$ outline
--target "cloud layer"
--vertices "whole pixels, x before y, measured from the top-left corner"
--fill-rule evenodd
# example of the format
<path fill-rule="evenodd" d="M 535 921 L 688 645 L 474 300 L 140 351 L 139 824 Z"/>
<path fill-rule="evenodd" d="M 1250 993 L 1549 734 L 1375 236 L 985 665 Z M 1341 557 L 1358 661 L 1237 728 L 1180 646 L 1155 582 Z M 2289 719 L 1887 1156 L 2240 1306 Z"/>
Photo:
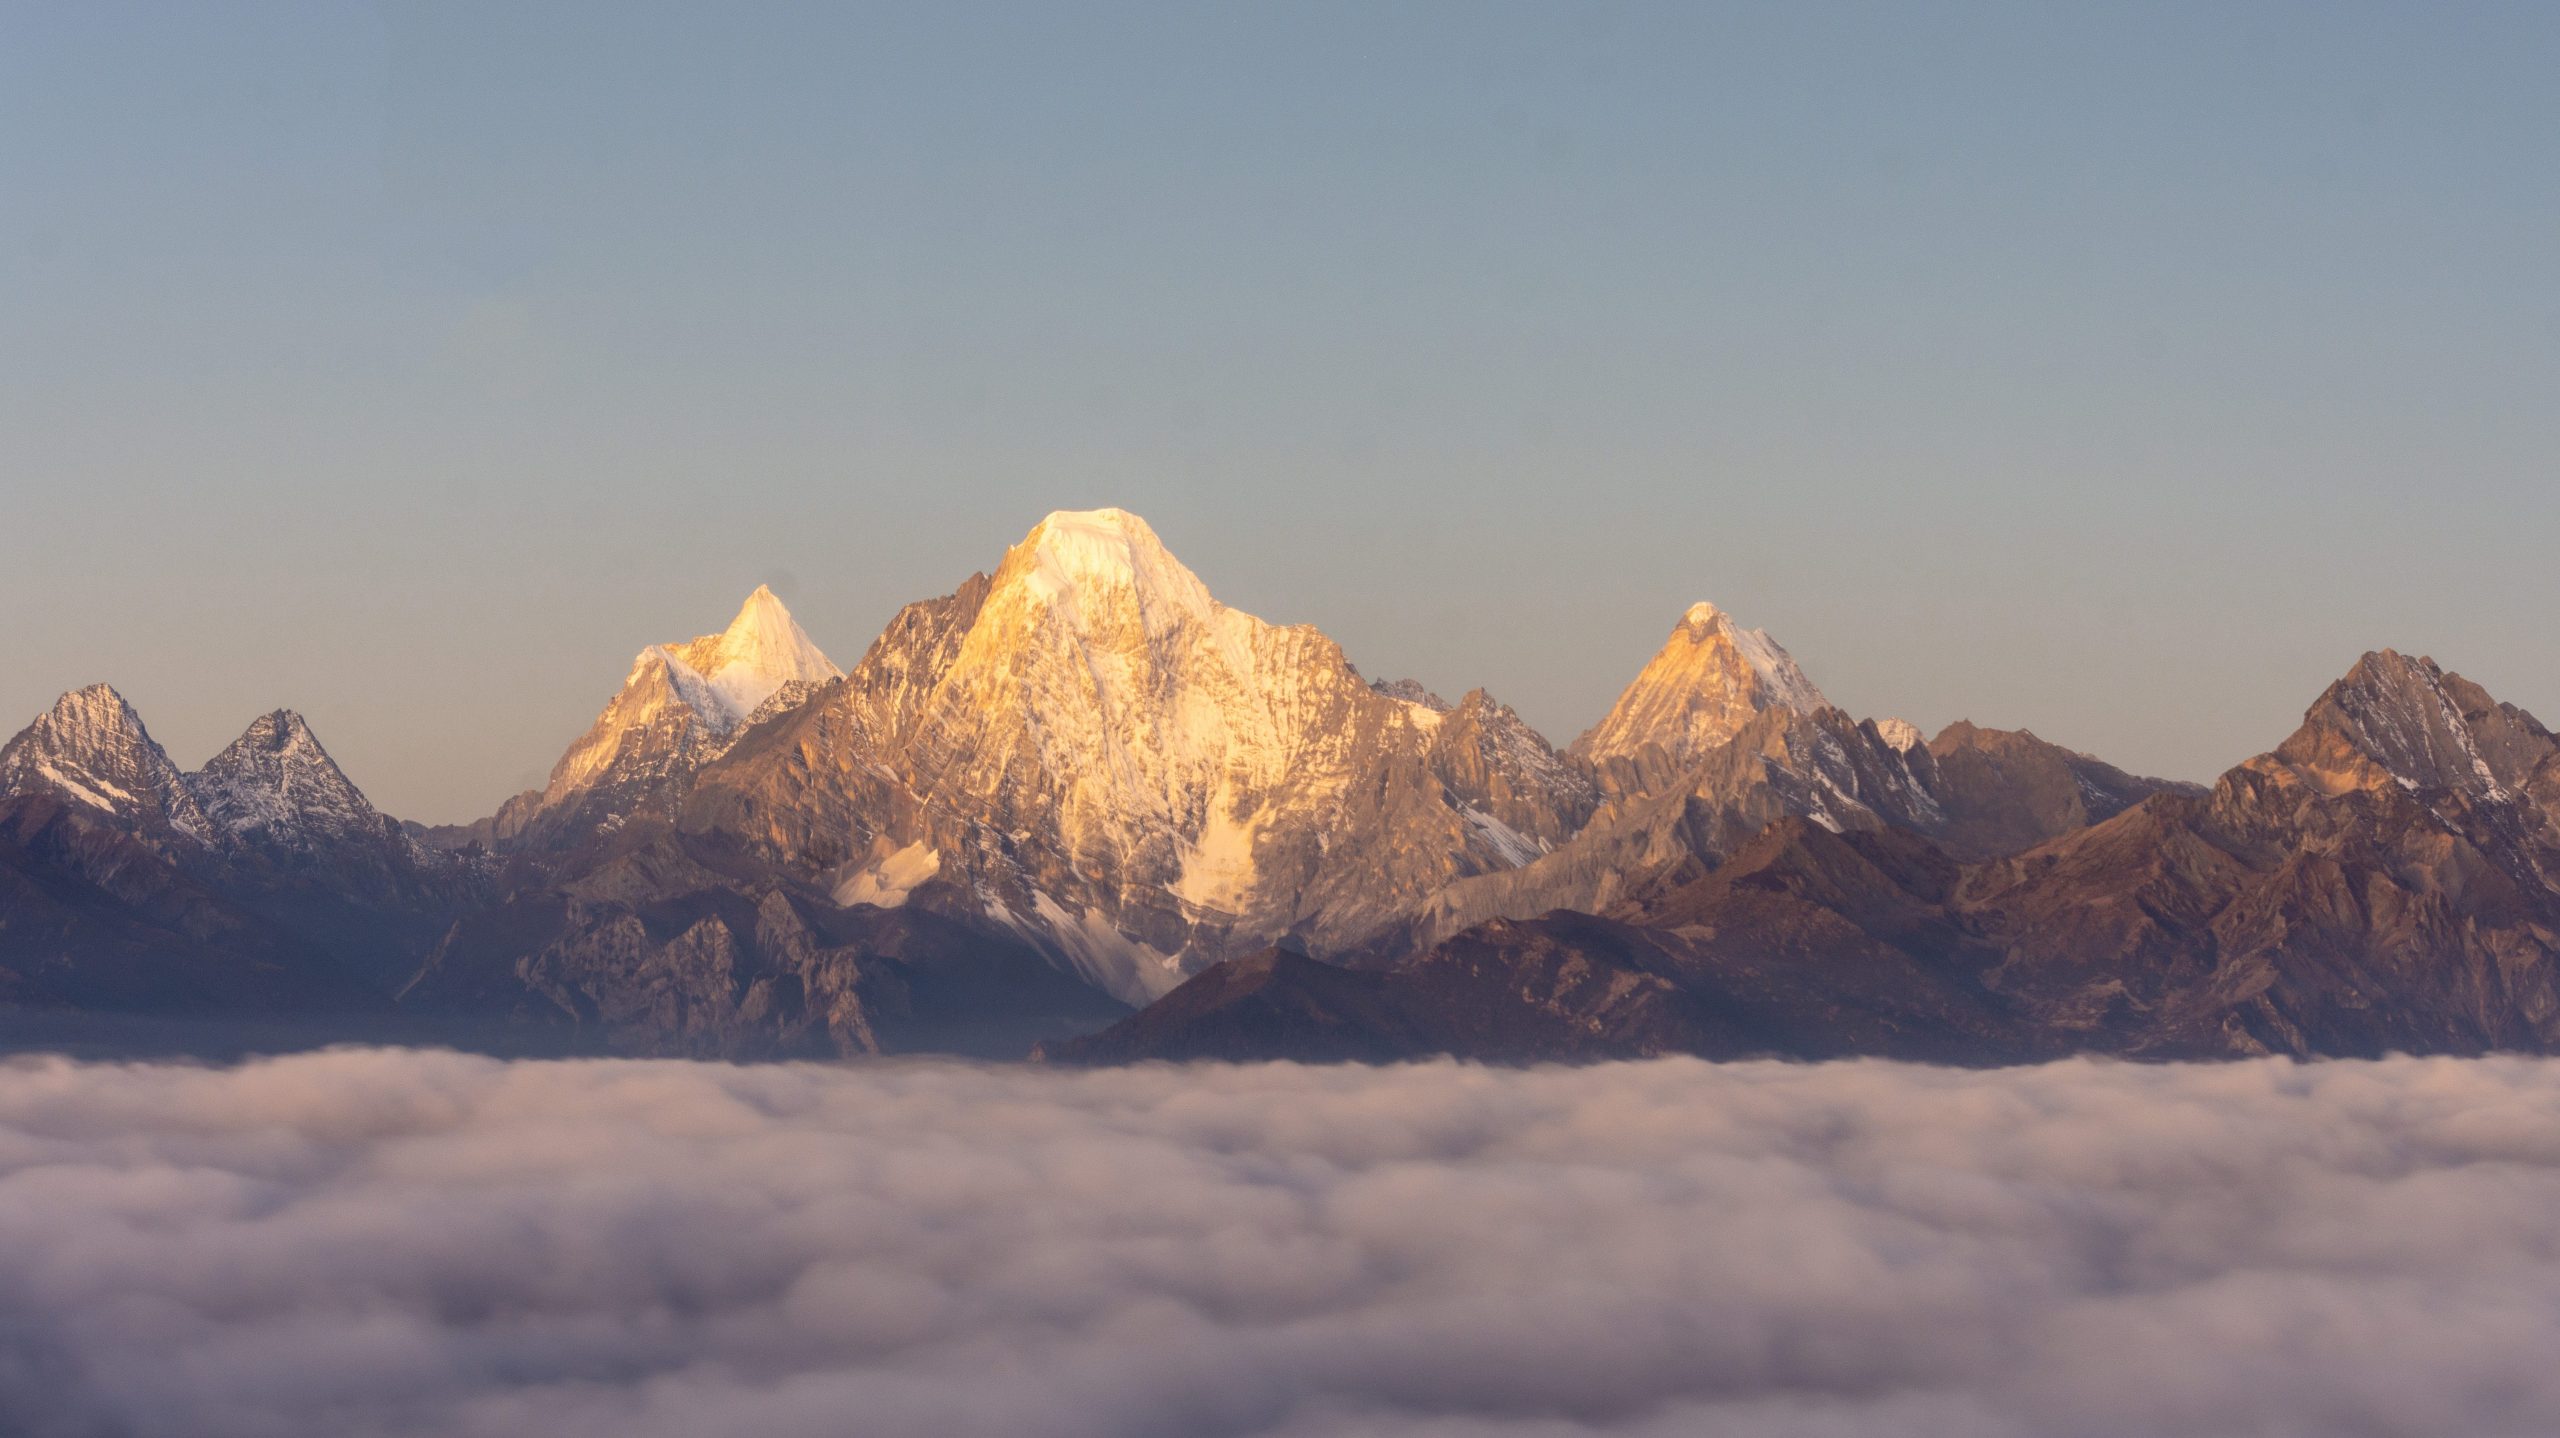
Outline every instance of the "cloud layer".
<path fill-rule="evenodd" d="M 512 1063 L 441 1053 L 345 1050 L 216 1069 L 23 1061 L 0 1068 L 0 1431 L 37 1435 L 554 1435 L 558 1438 L 844 1435 L 1876 1435 L 2551 1434 L 2560 1424 L 2560 1063 L 2520 1060 L 2138 1067 L 2081 1062 L 1981 1074 L 1864 1062 L 1816 1066 L 1668 1061 L 1571 1070 L 1167 1068 L 1091 1073 L 933 1065 L 731 1067 L 645 1062 Z"/>

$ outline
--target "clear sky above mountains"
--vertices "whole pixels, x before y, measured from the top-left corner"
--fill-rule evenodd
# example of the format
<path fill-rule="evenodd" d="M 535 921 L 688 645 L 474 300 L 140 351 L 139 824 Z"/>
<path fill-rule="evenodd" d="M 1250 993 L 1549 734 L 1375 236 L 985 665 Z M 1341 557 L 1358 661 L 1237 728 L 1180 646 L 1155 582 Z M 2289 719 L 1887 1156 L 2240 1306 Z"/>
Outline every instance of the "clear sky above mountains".
<path fill-rule="evenodd" d="M 663 6 L 129 6 L 0 5 L 0 716 L 10 731 L 67 688 L 112 679 L 186 766 L 279 704 L 301 709 L 352 776 L 392 813 L 459 820 L 538 780 L 645 645 L 715 631 L 766 581 L 834 660 L 850 665 L 900 602 L 945 592 L 1055 508 L 1130 507 L 1231 605 L 1327 629 L 1368 673 L 1493 688 L 1561 743 L 1598 717 L 1694 599 L 1771 630 L 1833 699 L 1860 713 L 2024 726 L 2136 769 L 2199 779 L 2268 744 L 2366 647 L 2417 650 L 2560 719 L 2560 86 L 2560 19 L 2548 7 L 1875 5 Z"/>

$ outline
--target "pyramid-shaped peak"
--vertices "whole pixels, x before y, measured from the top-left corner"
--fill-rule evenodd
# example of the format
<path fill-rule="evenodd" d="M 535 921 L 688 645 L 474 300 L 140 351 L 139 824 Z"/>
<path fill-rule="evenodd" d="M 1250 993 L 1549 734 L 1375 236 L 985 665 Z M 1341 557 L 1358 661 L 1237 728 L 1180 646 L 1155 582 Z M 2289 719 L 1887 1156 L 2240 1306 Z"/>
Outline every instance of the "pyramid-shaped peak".
<path fill-rule="evenodd" d="M 715 690 L 734 718 L 743 718 L 788 683 L 821 683 L 840 677 L 841 671 L 815 644 L 768 585 L 759 585 L 748 597 L 729 626 L 719 635 L 706 637 L 667 653 Z"/>
<path fill-rule="evenodd" d="M 99 683 L 68 692 L 0 750 L 0 796 L 50 790 L 139 826 L 166 826 L 200 838 L 207 826 L 174 765 L 149 734 L 135 708 L 110 685 Z"/>
<path fill-rule="evenodd" d="M 2309 708 L 2302 728 L 2276 751 L 2282 757 L 2315 770 L 2336 769 L 2339 750 L 2353 751 L 2414 790 L 2460 790 L 2501 800 L 2524 788 L 2531 774 L 2560 747 L 2533 715 L 2497 700 L 2477 684 L 2423 656 L 2411 657 L 2387 648 L 2366 653 Z"/>
<path fill-rule="evenodd" d="M 289 846 L 306 846 L 328 835 L 340 835 L 376 825 L 376 811 L 323 747 L 302 716 L 290 709 L 278 709 L 257 717 L 237 739 L 187 778 L 187 787 L 216 826 L 235 836 L 259 835 Z"/>
<path fill-rule="evenodd" d="M 278 762 L 324 765 L 334 769 L 332 761 L 301 714 L 289 709 L 277 709 L 256 717 L 232 743 L 208 760 L 200 774 L 218 774 L 250 766 L 269 765 Z"/>
<path fill-rule="evenodd" d="M 1635 756 L 1651 745 L 1684 764 L 1734 736 L 1758 713 L 1775 708 L 1810 714 L 1827 707 L 1827 702 L 1789 653 L 1762 630 L 1742 628 L 1716 604 L 1702 601 L 1690 606 L 1661 649 L 1636 677 L 1601 722 L 1575 742 L 1576 751 L 1593 760 Z"/>
<path fill-rule="evenodd" d="M 760 633 L 775 633 L 797 630 L 797 625 L 784 601 L 767 585 L 759 584 L 747 597 L 724 632 L 725 636 L 742 636 Z"/>
<path fill-rule="evenodd" d="M 1744 628 L 1713 602 L 1702 600 L 1688 608 L 1674 636 L 1701 645 L 1719 641 L 1731 645 L 1765 691 L 1766 703 L 1808 713 L 1824 708 L 1827 702 L 1789 653 L 1762 629 Z"/>
<path fill-rule="evenodd" d="M 790 620 L 788 607 L 769 585 L 760 583 L 747 597 L 729 628 L 733 631 L 739 628 Z"/>
<path fill-rule="evenodd" d="M 2397 681 L 2401 679 L 2441 680 L 2445 673 L 2432 657 L 2405 655 L 2395 649 L 2387 647 L 2363 653 L 2338 683 L 2346 686 Z"/>
<path fill-rule="evenodd" d="M 2386 648 L 2365 652 L 2311 707 L 2314 715 L 2324 706 L 2383 703 L 2400 705 L 2436 703 L 2445 693 L 2448 683 L 2459 685 L 2463 682 L 2443 670 L 2432 658 L 2406 656 L 2393 649 Z"/>
<path fill-rule="evenodd" d="M 1728 611 L 1711 601 L 1701 600 L 1689 606 L 1673 629 L 1674 637 L 1686 637 L 1691 643 L 1703 643 L 1720 636 L 1738 639 L 1744 636 L 1755 636 L 1763 641 L 1767 640 L 1766 631 L 1746 628 Z"/>
<path fill-rule="evenodd" d="M 278 709 L 260 716 L 251 723 L 233 747 L 245 745 L 280 751 L 301 744 L 318 744 L 307 722 L 298 712 L 288 709 Z"/>
<path fill-rule="evenodd" d="M 51 707 L 47 717 L 55 720 L 87 725 L 103 722 L 137 729 L 141 727 L 138 711 L 110 684 L 101 682 L 63 693 Z"/>
<path fill-rule="evenodd" d="M 99 682 L 62 694 L 48 710 L 34 721 L 20 738 L 40 737 L 58 751 L 93 749 L 103 745 L 121 746 L 148 745 L 151 741 L 137 710 L 113 686 Z"/>

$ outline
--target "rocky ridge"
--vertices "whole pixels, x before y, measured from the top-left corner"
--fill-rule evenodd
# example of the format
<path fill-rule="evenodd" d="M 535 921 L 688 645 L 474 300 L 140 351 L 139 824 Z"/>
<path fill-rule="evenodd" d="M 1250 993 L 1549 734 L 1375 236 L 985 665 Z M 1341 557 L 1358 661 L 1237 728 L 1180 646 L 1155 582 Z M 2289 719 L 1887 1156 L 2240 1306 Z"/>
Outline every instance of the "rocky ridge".
<path fill-rule="evenodd" d="M 2535 719 L 2428 660 L 2376 651 L 2324 694 L 2284 744 L 2229 771 L 2211 790 L 2158 789 L 2107 818 L 2007 856 L 1963 864 L 1919 832 L 1893 827 L 1835 829 L 1796 815 L 1774 822 L 1712 866 L 1625 896 L 1606 913 L 1481 923 L 1370 975 L 1358 1016 L 1336 1016 L 1325 1043 L 1380 1058 L 1443 1052 L 1510 1058 L 1594 1058 L 1670 1051 L 1818 1056 L 1854 1052 L 1994 1062 L 2091 1051 L 2158 1058 L 2560 1050 L 2560 745 Z M 1181 991 L 1086 1043 L 1053 1048 L 1060 1059 L 1110 1062 L 1169 1053 L 1242 1059 L 1276 1055 L 1219 990 Z M 1400 1015 L 1413 1003 L 1466 1019 L 1421 1032 Z M 2042 770 L 2065 762 L 2004 740 L 1986 746 Z M 1980 735 L 1952 734 L 1950 749 L 1985 747 Z"/>
<path fill-rule="evenodd" d="M 1478 693 L 1451 709 L 1373 688 L 1315 628 L 1270 624 L 1219 603 L 1134 514 L 1103 510 L 1049 515 L 987 576 L 901 614 L 842 684 L 754 733 L 702 774 L 679 822 L 688 833 L 719 837 L 793 871 L 827 874 L 840 898 L 892 905 L 929 889 L 929 902 L 994 918 L 1121 998 L 1145 999 L 1209 963 L 1291 936 L 1320 948 L 1351 944 L 1454 878 L 1506 869 L 1569 838 L 1595 799 L 1593 785 L 1505 707 Z"/>
<path fill-rule="evenodd" d="M 1409 681 L 1368 680 L 1315 628 L 1272 624 L 1220 603 L 1136 515 L 1104 510 L 1049 515 L 991 570 L 903 611 L 841 675 L 767 589 L 719 633 L 642 650 L 621 689 L 538 790 L 476 825 L 429 832 L 380 815 L 291 711 L 269 713 L 197 772 L 181 772 L 109 687 L 70 693 L 0 750 L 0 1005 L 281 1010 L 398 1005 L 464 1033 L 498 1030 L 626 1051 L 738 1056 L 956 1049 L 995 1055 L 1038 1041 L 1060 1059 L 1196 1056 L 1587 1058 L 1648 1052 L 1878 1054 L 1984 1063 L 2083 1050 L 2146 1056 L 2560 1048 L 2560 743 L 2531 716 L 2426 660 L 2378 650 L 2319 698 L 2294 736 L 2206 788 L 2139 778 L 2025 732 L 1857 719 L 1832 705 L 1784 648 L 1711 605 L 1694 605 L 1601 722 L 1562 753 L 1481 689 L 1452 703 Z"/>
<path fill-rule="evenodd" d="M 369 803 L 336 765 L 299 715 L 283 709 L 261 717 L 197 772 L 181 773 L 120 693 L 98 684 L 66 695 L 0 751 L 0 824 L 11 836 L 1 855 L 15 897 L 0 925 L 0 991 L 26 1002 L 99 1003 L 139 1009 L 387 1010 L 386 985 L 411 968 L 434 930 L 488 897 L 488 874 L 469 860 L 432 854 Z"/>
<path fill-rule="evenodd" d="M 66 694 L 0 749 L 0 798 L 47 791 L 99 813 L 111 822 L 157 842 L 213 843 L 217 831 L 181 772 L 150 734 L 131 705 L 110 685 L 96 684 Z"/>
<path fill-rule="evenodd" d="M 512 804 L 485 831 L 493 847 L 510 851 L 558 851 L 639 816 L 671 817 L 699 769 L 722 754 L 747 728 L 808 698 L 818 686 L 842 676 L 767 586 L 757 587 L 725 630 L 680 643 L 652 645 L 639 652 L 624 682 L 589 729 L 564 752 L 539 795 Z"/>

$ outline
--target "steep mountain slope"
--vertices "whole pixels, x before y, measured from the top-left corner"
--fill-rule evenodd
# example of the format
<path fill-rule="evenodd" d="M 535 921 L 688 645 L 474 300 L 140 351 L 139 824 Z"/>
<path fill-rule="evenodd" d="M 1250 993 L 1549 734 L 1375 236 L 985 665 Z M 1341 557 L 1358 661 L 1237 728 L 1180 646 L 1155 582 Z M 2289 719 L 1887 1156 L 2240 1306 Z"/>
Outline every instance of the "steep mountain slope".
<path fill-rule="evenodd" d="M 2088 1041 L 2162 1052 L 2551 1050 L 2560 1039 L 2560 744 L 2533 718 L 2434 664 L 2386 650 L 2367 655 L 2310 709 L 2301 728 L 2276 750 L 2229 771 L 2206 796 L 2159 795 L 2107 822 L 1968 874 L 1956 907 L 2005 953 L 1993 984 Z"/>
<path fill-rule="evenodd" d="M 2115 816 L 2155 792 L 2203 793 L 2201 787 L 2130 775 L 2091 756 L 2056 746 L 2024 730 L 1995 730 L 1960 721 L 1949 726 L 1926 746 L 1932 775 L 1929 787 L 1940 809 L 1940 820 L 1926 831 L 1940 846 L 1959 859 L 1976 860 L 2011 854 Z"/>
<path fill-rule="evenodd" d="M 1209 964 L 1283 940 L 1327 954 L 1410 952 L 1488 918 L 1599 910 L 1701 873 L 1774 820 L 1800 814 L 1840 830 L 1944 828 L 1933 755 L 1908 725 L 1861 723 L 1829 705 L 1781 646 L 1705 604 L 1693 606 L 1578 754 L 1558 754 L 1512 711 L 1478 690 L 1452 706 L 1414 683 L 1368 682 L 1313 628 L 1274 626 L 1221 604 L 1136 515 L 1105 510 L 1049 515 L 990 573 L 900 613 L 847 677 L 745 724 L 710 703 L 709 643 L 647 651 L 597 728 L 565 759 L 516 849 L 562 861 L 624 825 L 671 814 L 682 846 L 770 881 L 812 887 L 841 906 L 919 907 L 968 923 L 992 921 L 1121 999 L 1141 1003 Z M 678 864 L 663 887 L 623 899 L 675 899 L 710 881 Z M 2009 792 L 1986 781 L 1971 802 L 1994 812 Z M 502 835 L 526 810 L 517 804 L 486 826 Z"/>
<path fill-rule="evenodd" d="M 151 738 L 131 705 L 111 685 L 97 684 L 62 695 L 53 706 L 0 749 L 0 798 L 48 791 L 95 811 L 115 826 L 151 843 L 210 843 L 216 830 L 168 754 Z"/>
<path fill-rule="evenodd" d="M 326 951 L 381 992 L 405 981 L 431 943 L 456 916 L 489 900 L 493 876 L 481 860 L 434 852 L 413 839 L 399 822 L 380 813 L 339 768 L 299 713 L 280 709 L 256 719 L 238 739 L 184 779 L 213 827 L 211 853 L 196 864 L 229 898 Z"/>
<path fill-rule="evenodd" d="M 1654 890 L 1700 877 L 1772 822 L 1798 816 L 1839 833 L 1895 829 L 1931 837 L 1960 859 L 2007 854 L 2116 814 L 2143 796 L 2177 786 L 2133 776 L 2025 733 L 1954 725 L 1933 744 L 1902 720 L 1860 721 L 1826 702 L 1790 656 L 1763 632 L 1742 630 L 1710 603 L 1693 606 L 1604 721 L 1576 743 L 1574 753 L 1594 761 L 1604 801 L 1573 839 L 1509 871 L 1460 879 L 1429 898 L 1409 919 L 1370 946 L 1376 954 L 1421 949 L 1488 919 L 1530 919 L 1558 909 L 1603 914 Z"/>
<path fill-rule="evenodd" d="M 1728 742 L 1761 714 L 1777 709 L 1810 715 L 1830 706 L 1792 657 L 1762 630 L 1741 628 L 1714 604 L 1702 602 L 1688 609 L 1666 642 L 1617 699 L 1607 715 L 1571 745 L 1573 755 L 1595 763 L 1641 759 L 1649 749 L 1658 751 L 1660 762 L 1678 770 Z"/>
<path fill-rule="evenodd" d="M 490 828 L 495 847 L 511 850 L 557 850 L 640 815 L 670 816 L 702 765 L 721 754 L 754 721 L 792 705 L 841 673 L 805 634 L 770 589 L 759 585 L 724 631 L 677 644 L 652 645 L 639 652 L 623 684 L 587 732 L 566 750 L 536 801 L 511 805 Z"/>
<path fill-rule="evenodd" d="M 1774 823 L 1712 874 L 1670 891 L 1659 909 L 1630 908 L 1618 919 L 1571 913 L 1485 923 L 1383 971 L 1337 971 L 1302 957 L 1231 964 L 1202 975 L 1143 1011 L 1088 1039 L 1046 1046 L 1043 1056 L 1062 1062 L 1095 1063 L 1161 1059 L 1403 1059 L 1444 1053 L 1495 1062 L 1576 1061 L 1687 1053 L 1716 1057 L 1881 1055 L 1932 1061 L 1987 1063 L 2031 1058 L 2046 1050 L 1979 987 L 1979 962 L 1925 894 L 1952 884 L 1955 868 L 1924 841 L 1890 831 L 1837 833 L 1798 816 Z"/>
<path fill-rule="evenodd" d="M 0 799 L 0 1015 L 28 1009 L 130 1014 L 255 1016 L 386 1011 L 384 1001 L 317 946 L 241 904 L 153 839 L 87 801 L 41 789 Z"/>
<path fill-rule="evenodd" d="M 1754 712 L 1737 731 L 1675 771 L 1667 767 L 1669 748 L 1646 740 L 1632 758 L 1615 756 L 1601 773 L 1608 797 L 1572 840 L 1514 870 L 1456 881 L 1428 898 L 1382 948 L 1423 948 L 1489 918 L 1531 918 L 1558 909 L 1600 914 L 1652 889 L 1700 875 L 1777 819 L 1801 815 L 1833 830 L 1907 829 L 1926 833 L 1944 822 L 1932 789 L 1934 774 L 1926 749 L 1897 749 L 1872 722 L 1857 721 L 1830 705 L 1809 712 L 1773 705 Z"/>
<path fill-rule="evenodd" d="M 409 842 L 396 823 L 385 819 L 345 775 L 296 712 L 281 709 L 257 718 L 241 736 L 183 781 L 214 830 L 232 842 L 289 854 L 312 855 L 349 843 L 405 849 Z"/>
<path fill-rule="evenodd" d="M 427 853 L 363 798 L 296 714 L 282 710 L 262 717 L 200 771 L 181 774 L 120 694 L 101 684 L 68 694 L 0 751 L 0 820 L 11 836 L 4 856 L 12 900 L 0 914 L 0 961 L 10 1002 L 137 1011 L 387 1010 L 388 988 L 413 968 L 436 932 L 487 897 L 487 875 L 471 862 Z"/>
<path fill-rule="evenodd" d="M 932 902 L 995 917 L 1125 999 L 1158 994 L 1198 967 L 1292 934 L 1323 948 L 1362 938 L 1455 877 L 1504 869 L 1569 837 L 1595 800 L 1590 784 L 1505 708 L 1478 694 L 1451 710 L 1373 689 L 1313 627 L 1272 625 L 1219 603 L 1134 514 L 1103 510 L 1049 515 L 989 575 L 902 613 L 843 683 L 749 735 L 702 773 L 680 821 L 687 832 L 720 836 L 795 872 L 827 874 L 839 898 L 893 905 L 924 889 Z"/>
<path fill-rule="evenodd" d="M 1783 819 L 1738 848 L 1717 868 L 1630 897 L 1605 920 L 1567 914 L 1483 924 L 1369 977 L 1358 1010 L 1332 1009 L 1326 1050 L 1515 1057 L 1530 1034 L 1541 1057 L 1600 1057 L 1630 1051 L 1629 1001 L 1659 1016 L 1687 1003 L 1772 1053 L 1891 1052 L 1975 1060 L 2080 1051 L 2168 1057 L 2560 1049 L 2560 744 L 2536 720 L 2422 658 L 2370 653 L 2320 699 L 2285 744 L 2232 770 L 2209 792 L 2160 790 L 2110 818 L 2015 855 L 1964 867 L 1917 834 Z M 1125 1020 L 1107 1039 L 1060 1056 L 1124 1059 L 1176 1052 L 1246 1058 L 1287 1056 L 1268 1029 L 1218 1017 L 1232 1004 L 1199 990 Z M 1480 1007 L 1464 1024 L 1417 1032 L 1405 1006 L 1443 992 L 1461 974 Z M 1731 1040 L 1649 1019 L 1644 1041 L 1721 1054 Z M 1382 1016 L 1373 1035 L 1356 1033 L 1359 1015 Z"/>
<path fill-rule="evenodd" d="M 1097 1028 L 1127 1010 L 1006 931 L 914 908 L 843 905 L 745 857 L 673 833 L 662 820 L 642 818 L 582 852 L 548 887 L 524 890 L 451 926 L 399 998 L 406 1014 L 478 1028 L 485 1038 L 604 1051 L 720 1057 L 854 1056 L 925 1051 L 1010 1059 L 1037 1042 Z"/>

